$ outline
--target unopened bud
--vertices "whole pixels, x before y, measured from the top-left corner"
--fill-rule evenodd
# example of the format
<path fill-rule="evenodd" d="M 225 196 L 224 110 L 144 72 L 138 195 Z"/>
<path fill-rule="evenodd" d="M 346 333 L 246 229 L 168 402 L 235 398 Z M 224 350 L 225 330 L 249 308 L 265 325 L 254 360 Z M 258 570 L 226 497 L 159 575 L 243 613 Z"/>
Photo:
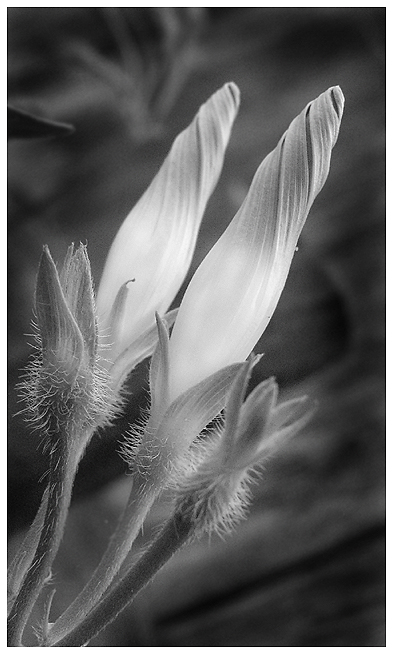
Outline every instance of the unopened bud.
<path fill-rule="evenodd" d="M 45 246 L 41 259 L 37 278 L 35 300 L 35 308 L 42 350 L 42 363 L 44 368 L 49 368 L 64 376 L 65 383 L 72 385 L 75 381 L 78 375 L 84 355 L 84 341 L 80 330 L 67 304 L 56 267 L 47 247 Z"/>
<path fill-rule="evenodd" d="M 87 426 L 92 426 L 100 414 L 111 411 L 103 382 L 103 372 L 97 369 L 97 334 L 93 292 L 89 261 L 84 246 L 80 246 L 75 252 L 73 247 L 69 248 L 63 268 L 59 274 L 47 246 L 43 250 L 36 283 L 35 308 L 38 332 L 37 337 L 39 356 L 34 359 L 21 386 L 23 396 L 27 402 L 27 408 L 30 421 L 50 440 L 65 433 L 70 436 L 76 429 L 83 432 Z"/>
<path fill-rule="evenodd" d="M 194 523 L 194 534 L 199 535 L 205 532 L 228 532 L 244 517 L 251 498 L 250 487 L 252 475 L 271 455 L 277 451 L 287 438 L 296 434 L 310 419 L 315 409 L 305 397 L 292 400 L 277 406 L 278 387 L 273 379 L 269 379 L 257 386 L 244 403 L 241 404 L 253 362 L 245 362 L 238 372 L 229 395 L 224 427 L 213 432 L 208 443 L 195 448 L 194 460 L 190 454 L 189 460 L 184 462 L 184 469 L 179 472 L 176 484 L 177 511 L 188 513 Z"/>

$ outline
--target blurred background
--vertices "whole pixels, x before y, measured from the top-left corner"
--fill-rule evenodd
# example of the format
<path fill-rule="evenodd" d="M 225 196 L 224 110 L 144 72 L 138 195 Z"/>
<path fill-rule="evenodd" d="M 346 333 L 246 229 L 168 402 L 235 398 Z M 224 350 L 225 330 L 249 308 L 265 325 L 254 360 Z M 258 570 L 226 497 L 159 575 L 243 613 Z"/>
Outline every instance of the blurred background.
<path fill-rule="evenodd" d="M 373 8 L 8 8 L 9 102 L 13 107 L 40 117 L 74 126 L 74 132 L 48 127 L 45 138 L 38 138 L 37 129 L 10 121 L 8 180 L 9 218 L 9 515 L 10 555 L 34 516 L 45 486 L 46 458 L 21 416 L 16 384 L 31 352 L 28 342 L 36 271 L 43 243 L 48 244 L 55 260 L 61 262 L 71 241 L 87 243 L 95 280 L 98 285 L 108 248 L 120 224 L 156 173 L 175 136 L 188 125 L 202 102 L 227 81 L 236 81 L 243 95 L 220 181 L 207 208 L 190 275 L 231 219 L 243 199 L 256 168 L 304 106 L 330 86 L 339 84 L 347 98 L 341 132 L 333 154 L 330 176 L 309 215 L 280 305 L 255 351 L 264 353 L 251 384 L 275 374 L 284 398 L 307 393 L 320 403 L 312 424 L 270 462 L 261 481 L 253 487 L 254 501 L 248 518 L 231 537 L 199 541 L 178 553 L 128 609 L 90 645 L 95 646 L 384 646 L 384 287 L 385 9 Z M 146 405 L 146 363 L 138 367 L 129 383 L 135 401 L 117 427 L 94 438 L 78 473 L 68 527 L 54 569 L 57 588 L 52 611 L 54 619 L 82 587 L 100 557 L 128 493 L 130 481 L 117 451 L 116 434 L 138 415 L 136 407 Z M 168 499 L 164 497 L 155 505 L 138 544 L 142 546 L 168 512 Z"/>

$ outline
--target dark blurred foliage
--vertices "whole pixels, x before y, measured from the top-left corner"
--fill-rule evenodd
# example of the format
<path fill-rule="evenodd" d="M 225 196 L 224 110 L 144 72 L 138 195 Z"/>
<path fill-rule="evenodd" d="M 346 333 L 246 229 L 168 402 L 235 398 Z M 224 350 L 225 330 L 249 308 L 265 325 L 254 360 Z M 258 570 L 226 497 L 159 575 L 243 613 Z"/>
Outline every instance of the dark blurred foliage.
<path fill-rule="evenodd" d="M 27 345 L 36 270 L 43 242 L 48 243 L 55 259 L 61 263 L 70 242 L 87 242 L 95 280 L 98 284 L 108 247 L 123 219 L 152 179 L 177 133 L 189 123 L 201 103 L 224 82 L 234 80 L 242 91 L 242 102 L 220 182 L 208 206 L 190 275 L 239 207 L 257 166 L 305 104 L 331 85 L 340 84 L 347 100 L 340 137 L 333 152 L 331 173 L 309 216 L 279 307 L 256 349 L 265 353 L 252 382 L 275 374 L 285 397 L 308 392 L 321 405 L 312 425 L 270 464 L 256 490 L 250 518 L 226 543 L 204 541 L 182 551 L 124 614 L 92 645 L 107 646 L 383 646 L 384 398 L 384 277 L 385 11 L 381 8 L 15 8 L 9 9 L 9 101 L 11 106 L 41 119 L 74 125 L 75 133 L 51 139 L 12 139 L 9 146 L 9 462 L 10 532 L 29 524 L 44 487 L 45 458 L 20 415 L 15 385 L 31 351 Z M 114 438 L 119 427 L 124 431 L 135 414 L 134 405 L 146 403 L 146 364 L 139 367 L 130 382 L 133 404 L 117 427 L 94 439 L 81 466 L 75 487 L 75 504 L 55 573 L 62 590 L 55 597 L 54 611 L 59 611 L 81 587 L 104 547 L 129 484 Z M 142 543 L 165 514 L 168 505 L 159 502 L 145 528 Z"/>
<path fill-rule="evenodd" d="M 42 138 L 64 136 L 72 133 L 75 129 L 70 125 L 38 117 L 28 112 L 9 106 L 7 108 L 7 135 L 8 139 L 28 138 Z"/>

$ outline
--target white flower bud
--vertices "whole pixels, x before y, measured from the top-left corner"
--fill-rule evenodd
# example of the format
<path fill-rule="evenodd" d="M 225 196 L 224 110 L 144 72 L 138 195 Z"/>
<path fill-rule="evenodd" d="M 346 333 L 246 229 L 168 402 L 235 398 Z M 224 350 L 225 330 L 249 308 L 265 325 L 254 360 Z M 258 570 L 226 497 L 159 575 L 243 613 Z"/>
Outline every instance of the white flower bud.
<path fill-rule="evenodd" d="M 245 201 L 226 230 L 199 266 L 189 285 L 182 301 L 170 341 L 170 396 L 172 400 L 187 389 L 224 366 L 246 359 L 264 331 L 276 307 L 285 283 L 298 239 L 312 203 L 324 184 L 329 170 L 331 152 L 337 138 L 343 110 L 344 99 L 340 87 L 333 87 L 311 102 L 292 123 L 273 152 L 268 155 L 257 171 Z"/>
<path fill-rule="evenodd" d="M 113 345 L 108 355 L 112 361 L 154 324 L 155 312 L 164 315 L 179 289 L 190 265 L 200 225 L 207 202 L 216 184 L 221 171 L 225 151 L 239 104 L 239 92 L 236 86 L 231 82 L 215 93 L 200 109 L 190 126 L 177 137 L 164 163 L 152 183 L 121 226 L 110 249 L 97 294 L 97 308 L 102 333 L 108 333 L 108 341 Z M 112 308 L 120 289 L 129 281 L 128 293 L 114 324 Z"/>

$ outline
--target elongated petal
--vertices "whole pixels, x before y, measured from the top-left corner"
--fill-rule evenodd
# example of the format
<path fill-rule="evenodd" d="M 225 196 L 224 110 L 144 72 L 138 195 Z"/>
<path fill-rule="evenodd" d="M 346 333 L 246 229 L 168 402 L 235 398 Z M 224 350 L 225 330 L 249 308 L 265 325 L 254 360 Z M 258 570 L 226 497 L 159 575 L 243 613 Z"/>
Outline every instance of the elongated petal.
<path fill-rule="evenodd" d="M 144 331 L 154 324 L 155 311 L 163 315 L 175 296 L 185 276 L 191 261 L 200 224 L 206 204 L 215 186 L 222 168 L 224 154 L 239 104 L 239 90 L 231 82 L 215 93 L 199 111 L 191 125 L 177 137 L 168 156 L 153 182 L 123 223 L 111 247 L 98 291 L 97 306 L 101 327 L 108 329 L 107 322 L 113 302 L 121 286 L 130 279 L 135 280 L 130 287 L 117 340 L 113 348 L 114 355 L 118 354 Z"/>
<path fill-rule="evenodd" d="M 198 268 L 184 296 L 170 342 L 171 376 L 171 395 L 172 399 L 192 385 L 230 363 L 246 359 L 265 329 L 277 304 L 287 277 L 297 241 L 312 203 L 327 177 L 332 149 L 337 139 L 343 108 L 343 96 L 339 87 L 333 87 L 308 105 L 292 123 L 273 152 L 269 154 L 258 169 L 244 203 L 224 233 Z"/>

